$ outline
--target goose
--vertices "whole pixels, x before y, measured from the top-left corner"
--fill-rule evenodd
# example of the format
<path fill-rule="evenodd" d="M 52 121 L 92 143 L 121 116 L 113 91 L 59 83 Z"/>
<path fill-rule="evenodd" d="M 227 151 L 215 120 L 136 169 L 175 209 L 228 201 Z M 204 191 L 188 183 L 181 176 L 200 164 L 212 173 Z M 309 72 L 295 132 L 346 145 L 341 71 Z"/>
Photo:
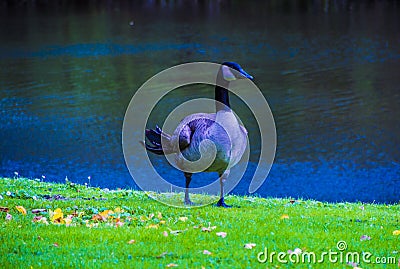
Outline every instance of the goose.
<path fill-rule="evenodd" d="M 209 148 L 201 150 L 201 143 L 204 139 L 213 141 L 216 154 L 212 164 L 202 172 L 217 172 L 219 176 L 220 186 L 220 198 L 216 205 L 220 207 L 231 207 L 224 202 L 224 184 L 230 172 L 230 168 L 239 162 L 247 146 L 247 130 L 241 125 L 231 109 L 228 91 L 229 83 L 237 79 L 254 79 L 240 65 L 234 62 L 224 62 L 220 66 L 217 76 L 217 82 L 215 88 L 216 113 L 197 113 L 187 116 L 180 122 L 172 135 L 165 133 L 157 125 L 155 129 L 145 129 L 145 136 L 150 143 L 142 142 L 148 151 L 158 155 L 175 154 L 175 159 L 177 167 L 184 172 L 185 181 L 185 192 L 184 201 L 185 205 L 193 205 L 189 195 L 189 186 L 192 179 L 193 172 L 188 172 L 187 161 L 195 161 L 200 159 L 202 153 L 207 152 Z"/>

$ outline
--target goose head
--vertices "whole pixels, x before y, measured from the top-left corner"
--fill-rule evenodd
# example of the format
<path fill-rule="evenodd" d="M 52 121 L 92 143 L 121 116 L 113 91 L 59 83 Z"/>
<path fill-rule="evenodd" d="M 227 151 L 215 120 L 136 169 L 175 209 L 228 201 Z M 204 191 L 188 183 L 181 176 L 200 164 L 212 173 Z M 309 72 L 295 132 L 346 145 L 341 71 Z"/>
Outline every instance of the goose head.
<path fill-rule="evenodd" d="M 253 76 L 249 75 L 238 63 L 232 62 L 225 62 L 221 64 L 217 77 L 217 85 L 215 86 L 215 90 L 216 110 L 219 111 L 224 110 L 230 111 L 229 95 L 227 89 L 230 82 L 240 79 L 248 79 L 253 80 Z"/>
<path fill-rule="evenodd" d="M 225 62 L 223 63 L 222 63 L 220 71 L 221 71 L 223 79 L 228 82 L 233 81 L 237 79 L 248 79 L 253 80 L 253 76 L 252 76 L 245 71 L 238 63 L 234 62 Z M 232 72 L 231 69 L 233 69 L 237 71 L 238 72 Z"/>

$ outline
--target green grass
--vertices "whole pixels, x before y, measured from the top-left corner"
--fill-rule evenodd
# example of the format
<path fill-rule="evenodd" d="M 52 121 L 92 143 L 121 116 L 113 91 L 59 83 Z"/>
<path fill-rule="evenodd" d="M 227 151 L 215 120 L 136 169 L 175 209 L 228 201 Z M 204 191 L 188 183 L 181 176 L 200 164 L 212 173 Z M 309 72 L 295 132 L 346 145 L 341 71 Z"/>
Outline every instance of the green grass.
<path fill-rule="evenodd" d="M 181 208 L 169 207 L 151 199 L 144 192 L 128 190 L 105 190 L 72 184 L 45 183 L 21 178 L 13 179 L 0 178 L 0 254 L 0 268 L 165 268 L 170 264 L 177 264 L 181 268 L 353 268 L 345 263 L 330 263 L 327 256 L 323 264 L 299 263 L 280 264 L 275 255 L 273 264 L 257 262 L 257 255 L 266 248 L 271 252 L 286 252 L 298 248 L 305 252 L 315 252 L 317 256 L 325 251 L 338 251 L 335 244 L 343 239 L 349 247 L 345 251 L 369 252 L 375 257 L 395 257 L 395 264 L 379 265 L 360 261 L 359 268 L 397 268 L 400 256 L 400 237 L 395 231 L 400 230 L 400 205 L 387 205 L 352 203 L 322 203 L 317 201 L 250 197 L 228 196 L 226 202 L 235 206 L 229 209 L 208 206 L 197 208 Z M 217 232 L 227 232 L 225 239 L 216 235 Z M 17 210 L 16 205 L 26 209 L 26 215 Z M 63 216 L 52 213 L 58 208 L 62 210 Z M 38 214 L 32 213 L 32 209 L 46 209 Z M 247 243 L 257 244 L 251 249 L 244 248 Z M 98 214 L 105 210 L 113 210 L 102 217 Z M 202 254 L 207 249 L 212 255 Z M 210 232 L 202 230 L 210 227 Z M 172 231 L 182 231 L 175 235 Z M 365 235 L 367 240 L 360 240 Z"/>

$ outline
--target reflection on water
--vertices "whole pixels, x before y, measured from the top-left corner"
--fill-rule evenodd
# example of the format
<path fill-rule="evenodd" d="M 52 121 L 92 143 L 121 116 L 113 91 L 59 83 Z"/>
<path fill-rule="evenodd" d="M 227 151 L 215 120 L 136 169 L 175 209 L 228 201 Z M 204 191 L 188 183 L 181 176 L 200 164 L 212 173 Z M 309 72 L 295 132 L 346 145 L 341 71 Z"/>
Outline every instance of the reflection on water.
<path fill-rule="evenodd" d="M 255 77 L 255 81 L 269 102 L 276 121 L 278 140 L 277 156 L 268 179 L 257 193 L 263 196 L 290 196 L 332 201 L 363 201 L 398 202 L 400 197 L 399 180 L 400 127 L 398 123 L 400 96 L 400 45 L 398 20 L 400 8 L 396 1 L 270 1 L 264 3 L 241 1 L 199 1 L 195 3 L 184 1 L 142 1 L 130 3 L 108 1 L 105 5 L 95 5 L 88 2 L 48 3 L 42 6 L 38 3 L 21 1 L 21 6 L 0 6 L 0 22 L 8 27 L 0 27 L 0 35 L 5 42 L 0 43 L 0 176 L 12 176 L 14 171 L 26 177 L 40 177 L 43 173 L 48 180 L 63 181 L 66 175 L 71 181 L 84 182 L 90 174 L 92 184 L 107 187 L 135 187 L 125 166 L 121 146 L 121 131 L 124 112 L 136 89 L 149 78 L 161 70 L 180 63 L 195 61 L 221 62 L 225 60 L 236 60 Z M 160 105 L 159 109 L 165 113 L 184 100 L 197 97 L 213 97 L 212 88 L 200 87 L 196 90 L 179 91 Z M 253 131 L 250 135 L 252 154 L 248 172 L 234 192 L 245 195 L 258 155 L 258 133 Z M 256 125 L 249 112 L 239 100 L 232 98 L 233 106 L 249 130 L 254 130 Z M 183 184 L 182 175 L 168 166 L 163 160 L 153 159 L 159 166 L 159 171 L 175 184 Z M 193 181 L 194 185 L 212 179 L 209 175 L 196 176 Z M 163 117 L 155 115 L 149 124 L 159 123 Z"/>

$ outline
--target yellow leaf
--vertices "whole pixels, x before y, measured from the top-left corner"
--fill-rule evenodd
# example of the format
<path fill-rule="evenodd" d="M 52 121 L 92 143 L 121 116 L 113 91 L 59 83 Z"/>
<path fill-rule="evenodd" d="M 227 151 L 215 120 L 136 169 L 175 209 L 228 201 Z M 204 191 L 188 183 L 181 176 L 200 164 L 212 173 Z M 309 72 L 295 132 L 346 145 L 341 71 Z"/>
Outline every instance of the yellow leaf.
<path fill-rule="evenodd" d="M 167 221 L 163 220 L 159 222 L 161 224 L 165 224 L 166 222 Z"/>
<path fill-rule="evenodd" d="M 188 217 L 179 217 L 179 220 L 183 222 L 186 222 L 188 219 Z"/>
<path fill-rule="evenodd" d="M 166 266 L 166 267 L 170 268 L 171 267 L 176 267 L 179 265 L 172 263 L 171 263 Z"/>
<path fill-rule="evenodd" d="M 108 219 L 106 218 L 110 217 L 111 214 L 114 214 L 114 211 L 110 210 L 105 210 L 102 212 L 98 214 L 104 219 Z"/>
<path fill-rule="evenodd" d="M 63 220 L 63 213 L 61 209 L 59 208 L 57 208 L 54 212 L 50 210 L 49 212 L 50 220 L 54 223 L 61 223 Z"/>
<path fill-rule="evenodd" d="M 157 216 L 158 219 L 162 219 L 163 217 L 161 212 L 159 212 L 158 211 Z"/>
<path fill-rule="evenodd" d="M 159 227 L 159 225 L 157 224 L 151 224 L 147 226 L 146 225 L 146 229 L 158 229 Z"/>
<path fill-rule="evenodd" d="M 27 211 L 26 210 L 23 206 L 16 206 L 16 209 L 21 213 L 24 215 L 26 215 Z"/>
<path fill-rule="evenodd" d="M 123 211 L 120 207 L 116 207 L 114 210 L 115 213 L 122 213 Z"/>
<path fill-rule="evenodd" d="M 284 214 L 280 217 L 281 221 L 283 219 L 289 219 L 289 215 L 285 214 Z"/>
<path fill-rule="evenodd" d="M 393 235 L 400 235 L 400 230 L 395 230 L 394 232 L 393 230 Z"/>
<path fill-rule="evenodd" d="M 133 239 L 129 241 L 128 240 L 128 244 L 134 244 L 136 241 Z"/>

